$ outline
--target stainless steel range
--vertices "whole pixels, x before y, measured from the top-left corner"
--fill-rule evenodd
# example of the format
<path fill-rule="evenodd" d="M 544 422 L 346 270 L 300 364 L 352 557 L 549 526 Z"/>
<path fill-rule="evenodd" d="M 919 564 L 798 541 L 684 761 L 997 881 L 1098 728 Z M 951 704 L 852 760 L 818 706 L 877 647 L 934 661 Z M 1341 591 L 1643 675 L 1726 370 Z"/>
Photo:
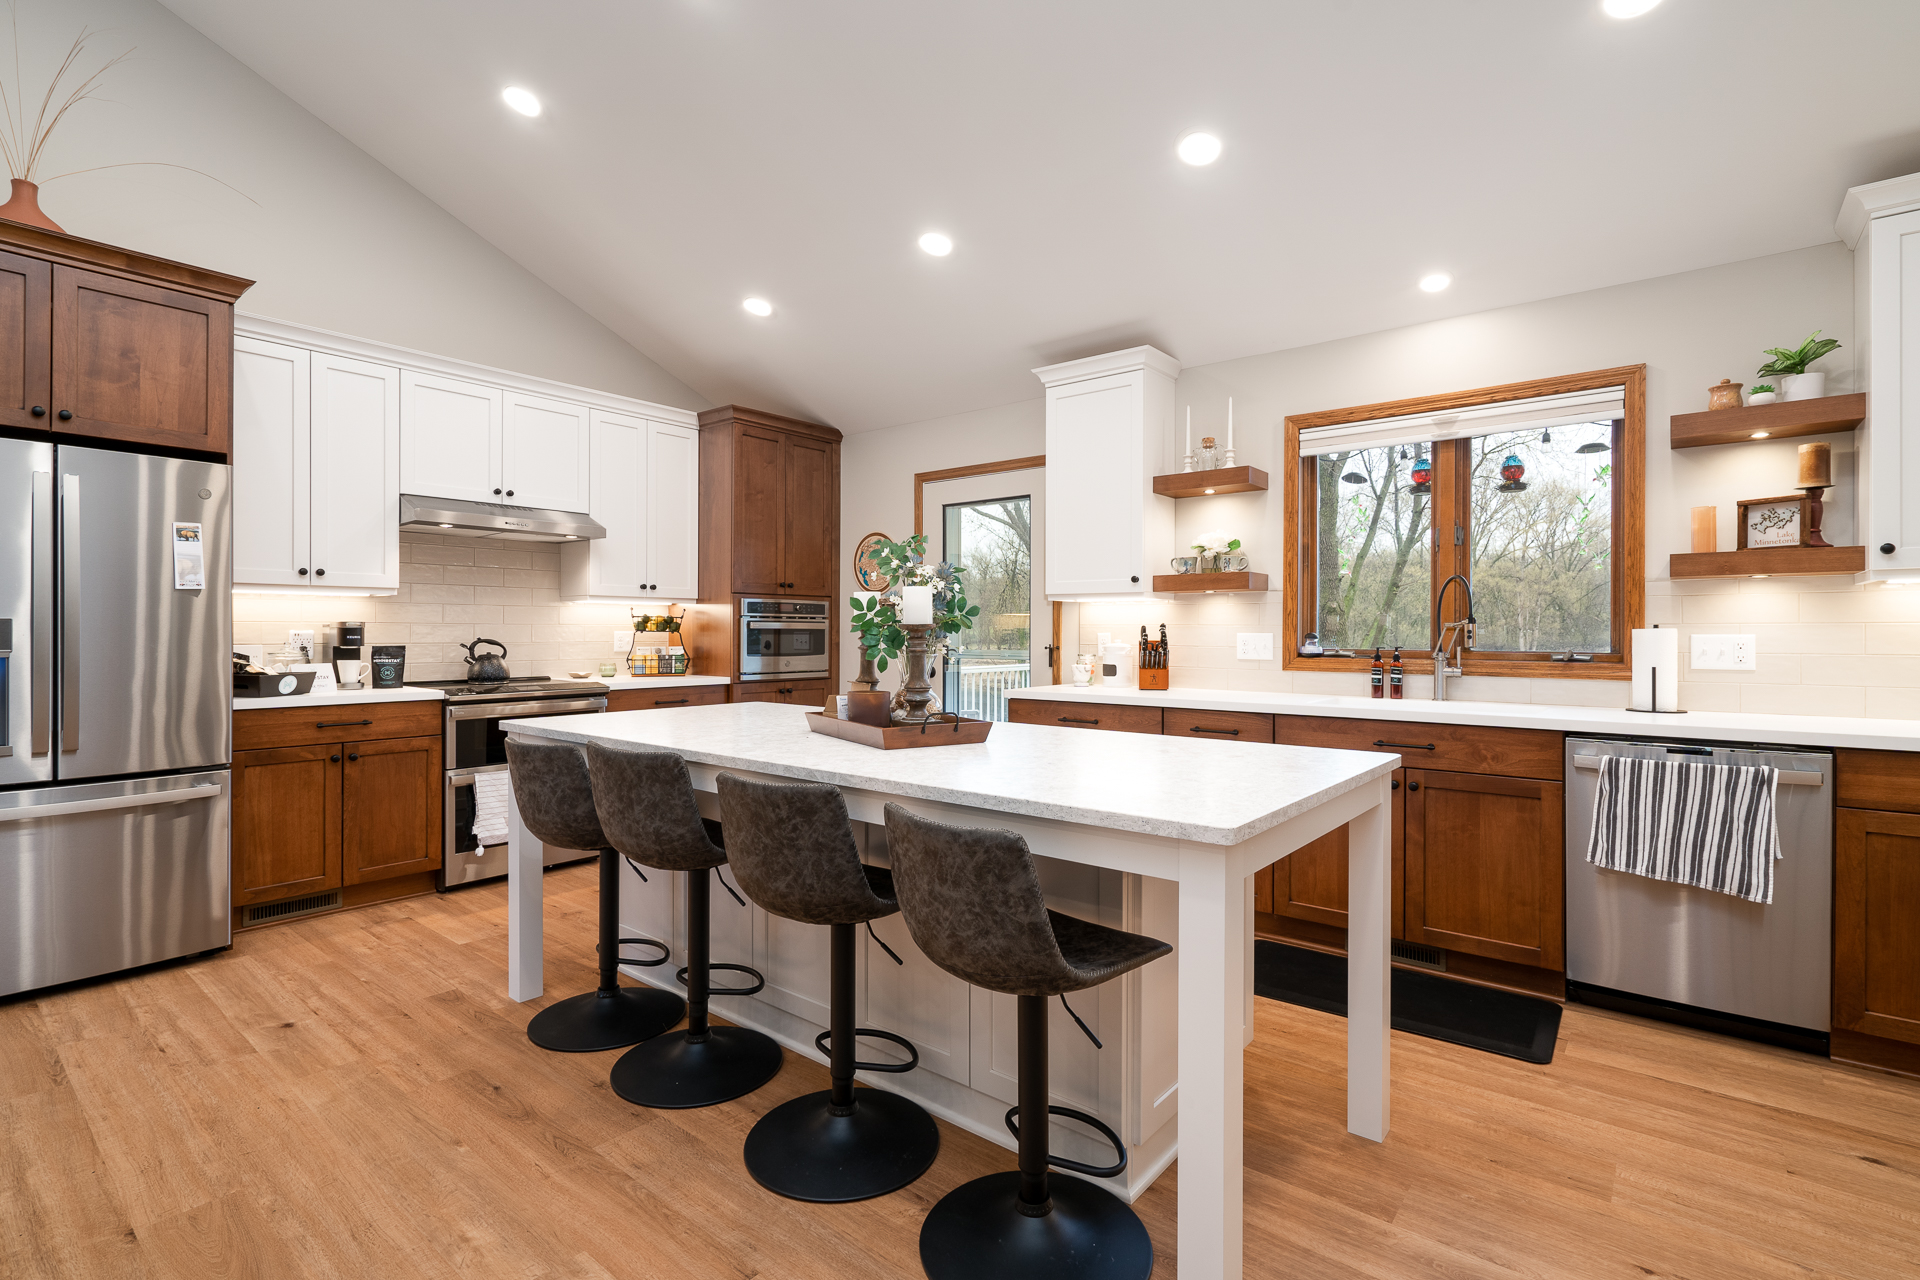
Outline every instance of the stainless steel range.
<path fill-rule="evenodd" d="M 547 677 L 519 677 L 495 684 L 474 684 L 467 681 L 410 681 L 408 686 L 441 690 L 444 697 L 444 833 L 443 866 L 438 883 L 442 890 L 506 875 L 507 855 L 504 833 L 489 832 L 488 819 L 507 784 L 504 721 L 540 716 L 600 713 L 606 711 L 608 686 L 594 682 L 557 681 Z M 568 850 L 545 845 L 544 861 L 547 866 L 597 856 L 598 850 Z"/>

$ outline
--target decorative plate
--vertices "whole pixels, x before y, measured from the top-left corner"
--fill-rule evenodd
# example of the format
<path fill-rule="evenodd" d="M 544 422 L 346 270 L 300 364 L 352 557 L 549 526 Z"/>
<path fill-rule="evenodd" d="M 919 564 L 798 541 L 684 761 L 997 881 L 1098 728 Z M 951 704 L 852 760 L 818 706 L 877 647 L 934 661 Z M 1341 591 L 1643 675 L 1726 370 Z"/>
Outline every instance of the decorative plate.
<path fill-rule="evenodd" d="M 863 537 L 857 547 L 853 561 L 854 578 L 861 590 L 876 593 L 885 591 L 893 580 L 881 570 L 874 557 L 874 548 L 878 542 L 889 540 L 886 534 L 876 531 Z"/>

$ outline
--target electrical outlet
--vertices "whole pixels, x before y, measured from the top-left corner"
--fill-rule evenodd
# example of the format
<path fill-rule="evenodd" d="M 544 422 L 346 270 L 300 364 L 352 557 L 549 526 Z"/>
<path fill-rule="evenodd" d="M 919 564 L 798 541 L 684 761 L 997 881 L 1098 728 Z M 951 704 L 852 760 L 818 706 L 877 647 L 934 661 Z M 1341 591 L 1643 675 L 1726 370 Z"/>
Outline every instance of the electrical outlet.
<path fill-rule="evenodd" d="M 1273 660 L 1273 638 L 1271 633 L 1237 633 L 1237 658 L 1248 660 Z"/>
<path fill-rule="evenodd" d="M 1757 648 L 1755 637 L 1749 634 L 1720 635 L 1696 634 L 1691 637 L 1691 667 L 1700 670 L 1735 670 L 1752 671 L 1757 669 Z"/>
<path fill-rule="evenodd" d="M 315 632 L 311 630 L 290 630 L 288 633 L 289 647 L 302 649 L 308 656 L 308 662 L 318 661 L 315 655 Z"/>
<path fill-rule="evenodd" d="M 628 652 L 632 644 L 633 631 L 629 629 L 622 629 L 613 631 L 613 648 L 618 653 L 624 654 Z"/>

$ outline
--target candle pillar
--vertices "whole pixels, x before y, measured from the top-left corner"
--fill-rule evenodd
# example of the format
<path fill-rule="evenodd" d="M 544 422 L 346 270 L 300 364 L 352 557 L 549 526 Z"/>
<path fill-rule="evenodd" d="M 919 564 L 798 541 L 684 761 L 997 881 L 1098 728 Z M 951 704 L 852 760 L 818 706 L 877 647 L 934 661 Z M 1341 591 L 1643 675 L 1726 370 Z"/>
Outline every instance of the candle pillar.
<path fill-rule="evenodd" d="M 1717 508 L 1713 506 L 1696 506 L 1691 509 L 1691 531 L 1692 551 L 1696 553 L 1711 553 L 1717 551 Z"/>
<path fill-rule="evenodd" d="M 1233 436 L 1233 399 L 1229 397 L 1227 416 L 1227 439 L 1223 466 L 1231 467 L 1236 464 Z"/>
<path fill-rule="evenodd" d="M 931 585 L 920 586 L 908 585 L 902 588 L 901 623 L 906 626 L 933 624 L 933 598 L 934 590 Z"/>
<path fill-rule="evenodd" d="M 1186 422 L 1185 455 L 1183 461 L 1183 472 L 1192 472 L 1195 468 L 1195 456 L 1193 451 L 1191 417 L 1191 407 L 1190 403 L 1187 407 Z"/>

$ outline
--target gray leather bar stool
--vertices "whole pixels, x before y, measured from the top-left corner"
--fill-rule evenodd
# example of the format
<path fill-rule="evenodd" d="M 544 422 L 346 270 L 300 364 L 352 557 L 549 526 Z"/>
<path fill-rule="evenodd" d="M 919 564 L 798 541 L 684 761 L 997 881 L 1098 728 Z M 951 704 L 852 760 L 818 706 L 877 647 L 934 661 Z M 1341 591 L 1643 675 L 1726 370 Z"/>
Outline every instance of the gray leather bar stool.
<path fill-rule="evenodd" d="M 784 1060 L 779 1045 L 763 1033 L 735 1026 L 710 1026 L 709 996 L 753 994 L 764 988 L 764 979 L 751 967 L 710 962 L 710 897 L 712 872 L 727 862 L 720 825 L 700 817 L 685 760 L 672 752 L 614 749 L 590 744 L 586 750 L 598 818 L 610 845 L 645 867 L 686 873 L 687 966 L 679 975 L 687 990 L 688 1028 L 651 1038 L 622 1056 L 612 1068 L 610 1082 L 617 1095 L 640 1106 L 679 1109 L 714 1105 L 752 1092 L 777 1074 Z M 716 969 L 750 974 L 755 985 L 713 991 L 709 973 Z"/>
<path fill-rule="evenodd" d="M 623 962 L 643 966 L 662 965 L 670 954 L 666 944 L 652 939 L 619 937 L 619 858 L 600 828 L 586 759 L 580 748 L 567 744 L 508 741 L 507 752 L 512 788 L 526 828 L 539 840 L 562 848 L 599 850 L 598 989 L 557 1002 L 538 1013 L 527 1026 L 528 1038 L 541 1048 L 564 1052 L 594 1052 L 626 1047 L 650 1039 L 675 1026 L 685 1014 L 686 1002 L 672 993 L 649 987 L 621 987 L 618 982 L 619 946 L 632 943 L 659 948 L 658 958 Z"/>
<path fill-rule="evenodd" d="M 1092 1115 L 1047 1103 L 1047 1001 L 1109 981 L 1171 952 L 1168 943 L 1048 911 L 1025 839 L 1010 831 L 956 827 L 923 818 L 890 803 L 884 811 L 898 899 L 913 940 L 938 966 L 971 984 L 1018 997 L 1018 1105 L 1005 1119 L 1019 1143 L 1019 1170 L 977 1178 L 951 1191 L 929 1212 L 920 1237 L 921 1264 L 931 1280 L 1076 1280 L 1081 1277 L 1145 1280 L 1153 1268 L 1153 1247 L 1144 1225 L 1130 1207 L 1104 1188 L 1077 1178 L 1049 1180 L 1049 1165 L 1097 1177 L 1113 1177 L 1126 1169 L 1126 1148 L 1116 1133 Z M 1114 1146 L 1117 1162 L 1104 1168 L 1049 1155 L 1048 1116 L 1072 1119 L 1095 1129 Z"/>
<path fill-rule="evenodd" d="M 742 1152 L 749 1172 L 766 1189 L 797 1200 L 836 1203 L 868 1199 L 909 1185 L 931 1166 L 940 1149 L 937 1125 L 921 1106 L 894 1093 L 853 1087 L 856 1069 L 898 1074 L 918 1067 L 918 1053 L 902 1036 L 854 1026 L 856 927 L 898 912 L 890 871 L 861 863 L 843 798 L 837 788 L 826 784 L 767 782 L 721 773 L 717 782 L 730 862 L 745 894 L 772 915 L 830 928 L 829 1028 L 815 1042 L 830 1058 L 831 1089 L 794 1098 L 764 1115 L 749 1133 Z M 904 1047 L 910 1057 L 902 1063 L 856 1061 L 857 1036 L 879 1037 Z"/>

